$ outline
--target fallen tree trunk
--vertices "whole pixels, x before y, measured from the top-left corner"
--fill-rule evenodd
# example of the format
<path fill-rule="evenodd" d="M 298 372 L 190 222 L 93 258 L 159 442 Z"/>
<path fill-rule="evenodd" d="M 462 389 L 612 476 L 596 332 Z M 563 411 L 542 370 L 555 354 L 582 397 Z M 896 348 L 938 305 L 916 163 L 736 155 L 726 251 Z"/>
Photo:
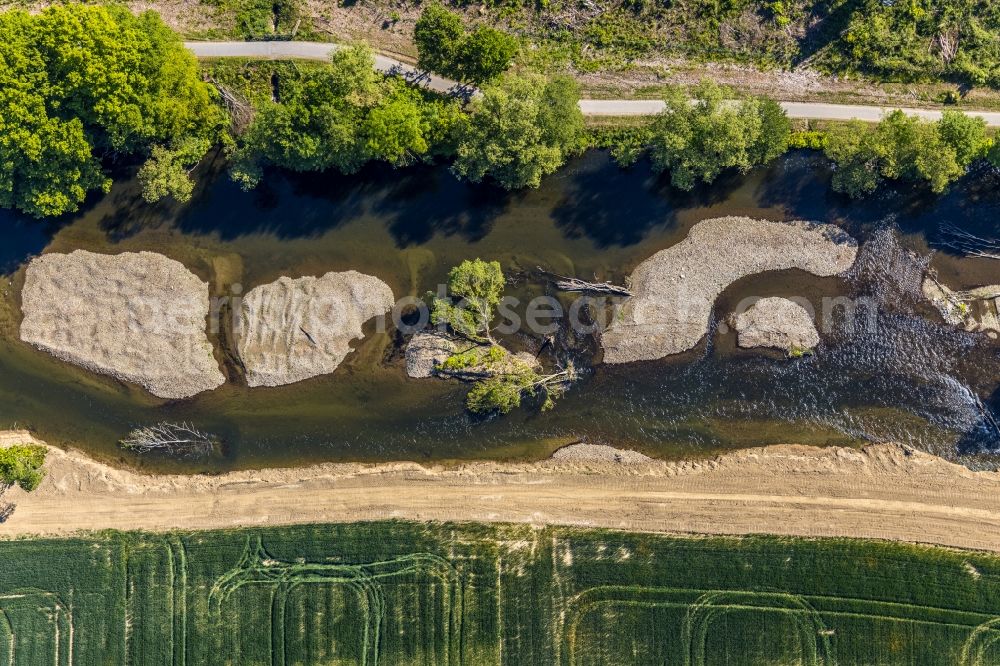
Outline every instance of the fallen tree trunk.
<path fill-rule="evenodd" d="M 187 456 L 199 456 L 206 455 L 212 452 L 216 442 L 212 435 L 199 431 L 189 424 L 185 423 L 168 423 L 164 422 L 156 425 L 137 428 L 131 431 L 128 438 L 121 440 L 120 445 L 123 449 L 143 454 L 155 451 L 176 455 Z"/>
<path fill-rule="evenodd" d="M 230 114 L 231 122 L 231 128 L 234 134 L 238 135 L 242 134 L 251 123 L 254 116 L 254 109 L 250 103 L 233 93 L 227 88 L 221 84 L 209 75 L 206 80 L 214 86 L 218 91 L 223 102 Z"/>
<path fill-rule="evenodd" d="M 591 293 L 628 297 L 632 295 L 631 291 L 625 287 L 608 282 L 588 282 L 577 278 L 562 276 L 552 273 L 537 266 L 537 270 L 545 276 L 553 279 L 553 283 L 558 290 L 570 292 Z"/>
<path fill-rule="evenodd" d="M 953 225 L 945 225 L 942 229 L 943 238 L 942 245 L 969 256 L 994 259 L 1000 259 L 1000 241 L 979 236 Z"/>

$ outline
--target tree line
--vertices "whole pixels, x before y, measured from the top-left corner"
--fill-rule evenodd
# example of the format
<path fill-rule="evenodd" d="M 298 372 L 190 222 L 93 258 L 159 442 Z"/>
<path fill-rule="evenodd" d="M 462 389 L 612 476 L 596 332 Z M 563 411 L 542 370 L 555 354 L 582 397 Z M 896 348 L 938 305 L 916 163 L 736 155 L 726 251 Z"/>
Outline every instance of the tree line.
<path fill-rule="evenodd" d="M 510 189 L 535 186 L 580 147 L 583 124 L 575 82 L 564 76 L 547 76 L 527 71 L 504 74 L 513 59 L 513 41 L 497 31 L 482 29 L 466 34 L 432 7 L 424 24 L 428 34 L 448 33 L 449 39 L 432 39 L 434 55 L 423 49 L 422 59 L 441 71 L 475 83 L 490 81 L 470 103 L 434 94 L 374 70 L 371 50 L 359 45 L 338 49 L 325 67 L 301 68 L 281 77 L 271 99 L 255 103 L 247 128 L 232 132 L 223 97 L 213 84 L 203 80 L 195 59 L 154 11 L 134 15 L 121 6 L 67 4 L 50 7 L 35 15 L 17 9 L 0 14 L 0 142 L 0 207 L 17 209 L 38 218 L 77 211 L 89 192 L 110 189 L 109 165 L 139 160 L 138 174 L 146 200 L 189 199 L 193 189 L 191 173 L 212 145 L 225 145 L 233 161 L 232 176 L 244 187 L 254 188 L 268 165 L 302 172 L 332 169 L 351 174 L 370 161 L 384 161 L 397 166 L 449 158 L 457 176 L 476 182 L 489 178 Z"/>
<path fill-rule="evenodd" d="M 833 122 L 823 131 L 794 132 L 786 114 L 775 101 L 759 96 L 733 101 L 733 92 L 708 80 L 695 87 L 690 95 L 677 87 L 666 94 L 666 109 L 646 125 L 606 133 L 596 144 L 609 149 L 619 165 L 629 166 L 647 152 L 655 171 L 668 173 L 673 186 L 689 191 L 699 183 L 711 183 L 725 169 L 736 169 L 744 173 L 755 167 L 763 166 L 791 148 L 810 148 L 823 151 L 833 166 L 832 189 L 858 199 L 870 194 L 886 181 L 912 182 L 939 194 L 968 172 L 973 164 L 982 159 L 1000 169 L 1000 144 L 989 137 L 984 119 L 945 109 L 940 120 L 930 122 L 895 110 L 875 124 L 859 121 Z"/>
<path fill-rule="evenodd" d="M 121 6 L 66 4 L 51 7 L 35 15 L 17 9 L 0 15 L 0 166 L 0 204 L 41 218 L 76 211 L 91 191 L 108 191 L 110 165 L 136 161 L 144 198 L 188 200 L 194 188 L 191 173 L 212 146 L 223 145 L 231 160 L 233 178 L 248 189 L 256 186 L 269 166 L 298 171 L 336 170 L 351 174 L 372 160 L 399 166 L 446 160 L 457 177 L 473 182 L 491 181 L 510 190 L 536 186 L 574 154 L 594 145 L 606 147 L 625 166 L 647 153 L 655 170 L 669 174 L 672 185 L 685 190 L 712 181 L 727 168 L 745 171 L 773 160 L 791 145 L 821 148 L 835 165 L 833 188 L 856 197 L 870 193 L 886 180 L 914 181 L 940 193 L 980 158 L 1000 165 L 1000 149 L 988 138 L 984 122 L 950 110 L 939 123 L 929 123 L 895 112 L 875 126 L 855 122 L 833 126 L 821 133 L 797 135 L 777 102 L 757 96 L 732 102 L 732 92 L 707 81 L 688 91 L 676 87 L 665 94 L 666 109 L 648 124 L 596 137 L 585 130 L 576 82 L 566 75 L 541 73 L 517 62 L 517 43 L 494 28 L 465 29 L 459 18 L 437 3 L 427 6 L 416 28 L 420 62 L 426 68 L 481 87 L 471 99 L 436 94 L 375 70 L 372 51 L 359 45 L 340 48 L 323 67 L 287 67 L 273 81 L 266 98 L 252 100 L 246 122 L 237 128 L 226 109 L 233 95 L 216 81 L 204 79 L 193 56 L 153 11 L 134 15 Z"/>

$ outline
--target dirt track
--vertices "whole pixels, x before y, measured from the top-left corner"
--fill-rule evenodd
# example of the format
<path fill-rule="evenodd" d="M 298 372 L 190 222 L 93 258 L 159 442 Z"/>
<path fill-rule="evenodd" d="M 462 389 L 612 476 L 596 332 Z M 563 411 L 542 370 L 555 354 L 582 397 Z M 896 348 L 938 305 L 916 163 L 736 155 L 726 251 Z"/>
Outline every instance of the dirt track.
<path fill-rule="evenodd" d="M 100 465 L 78 454 L 52 449 L 47 465 L 49 476 L 32 496 L 13 489 L 4 498 L 17 503 L 17 511 L 0 530 L 0 536 L 67 533 L 105 528 L 163 530 L 400 518 L 417 520 L 502 521 L 608 527 L 644 531 L 730 534 L 767 533 L 807 536 L 843 536 L 894 539 L 1000 552 L 1000 474 L 976 472 L 900 446 L 885 444 L 859 450 L 786 446 L 741 451 L 707 463 L 664 463 L 621 464 L 603 461 L 565 460 L 519 465 L 480 463 L 454 468 L 425 468 L 412 463 L 369 465 L 331 464 L 308 468 L 235 473 L 214 477 L 144 476 Z M 23 434 L 0 433 L 0 445 L 26 439 Z"/>

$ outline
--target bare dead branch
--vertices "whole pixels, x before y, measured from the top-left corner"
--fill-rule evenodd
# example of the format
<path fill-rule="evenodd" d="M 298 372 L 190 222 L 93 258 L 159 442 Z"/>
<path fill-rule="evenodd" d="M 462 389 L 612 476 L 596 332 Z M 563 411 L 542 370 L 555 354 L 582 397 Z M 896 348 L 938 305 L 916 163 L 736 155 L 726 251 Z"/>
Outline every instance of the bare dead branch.
<path fill-rule="evenodd" d="M 1000 259 L 1000 240 L 987 238 L 978 236 L 951 224 L 941 227 L 943 238 L 942 245 L 966 255 L 970 256 L 995 259 Z"/>
<path fill-rule="evenodd" d="M 234 93 L 210 76 L 206 78 L 218 91 L 230 115 L 232 132 L 236 135 L 242 134 L 252 121 L 254 116 L 254 110 L 251 104 Z"/>
<path fill-rule="evenodd" d="M 934 42 L 937 47 L 942 60 L 946 63 L 951 63 L 957 54 L 959 43 L 959 30 L 953 27 L 948 29 L 943 29 L 935 38 Z"/>
<path fill-rule="evenodd" d="M 126 439 L 121 440 L 120 445 L 123 449 L 142 454 L 149 453 L 154 451 L 189 457 L 202 456 L 211 453 L 216 443 L 216 437 L 198 430 L 188 423 L 165 423 L 137 428 L 131 431 Z"/>
<path fill-rule="evenodd" d="M 625 287 L 613 284 L 609 282 L 588 282 L 575 278 L 558 275 L 537 267 L 539 272 L 548 277 L 553 278 L 555 287 L 562 291 L 588 293 L 596 293 L 627 297 L 632 295 L 631 291 Z"/>

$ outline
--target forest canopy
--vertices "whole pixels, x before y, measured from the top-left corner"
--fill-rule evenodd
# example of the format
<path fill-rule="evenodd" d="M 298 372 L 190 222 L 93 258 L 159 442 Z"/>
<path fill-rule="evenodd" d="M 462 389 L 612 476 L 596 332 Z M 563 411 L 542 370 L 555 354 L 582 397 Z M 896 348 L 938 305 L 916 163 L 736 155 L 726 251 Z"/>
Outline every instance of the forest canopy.
<path fill-rule="evenodd" d="M 0 207 L 16 208 L 34 216 L 51 216 L 77 210 L 89 191 L 111 187 L 101 162 L 121 156 L 149 156 L 156 150 L 160 160 L 147 172 L 156 176 L 156 165 L 177 162 L 166 158 L 176 151 L 187 168 L 200 159 L 226 120 L 211 88 L 201 80 L 194 57 L 154 11 L 135 16 L 123 7 L 70 4 L 50 7 L 35 16 L 19 9 L 0 14 Z M 189 192 L 186 179 L 172 179 L 160 185 L 160 194 Z"/>
<path fill-rule="evenodd" d="M 357 45 L 334 51 L 329 65 L 316 68 L 286 69 L 278 82 L 276 100 L 259 103 L 255 118 L 240 141 L 235 154 L 234 176 L 245 187 L 253 187 L 259 182 L 264 167 L 271 165 L 295 171 L 316 171 L 334 169 L 347 174 L 354 173 L 366 163 L 375 160 L 401 166 L 432 158 L 451 149 L 462 111 L 457 100 L 441 98 L 409 85 L 399 77 L 384 75 L 374 69 L 374 56 L 368 47 Z"/>

